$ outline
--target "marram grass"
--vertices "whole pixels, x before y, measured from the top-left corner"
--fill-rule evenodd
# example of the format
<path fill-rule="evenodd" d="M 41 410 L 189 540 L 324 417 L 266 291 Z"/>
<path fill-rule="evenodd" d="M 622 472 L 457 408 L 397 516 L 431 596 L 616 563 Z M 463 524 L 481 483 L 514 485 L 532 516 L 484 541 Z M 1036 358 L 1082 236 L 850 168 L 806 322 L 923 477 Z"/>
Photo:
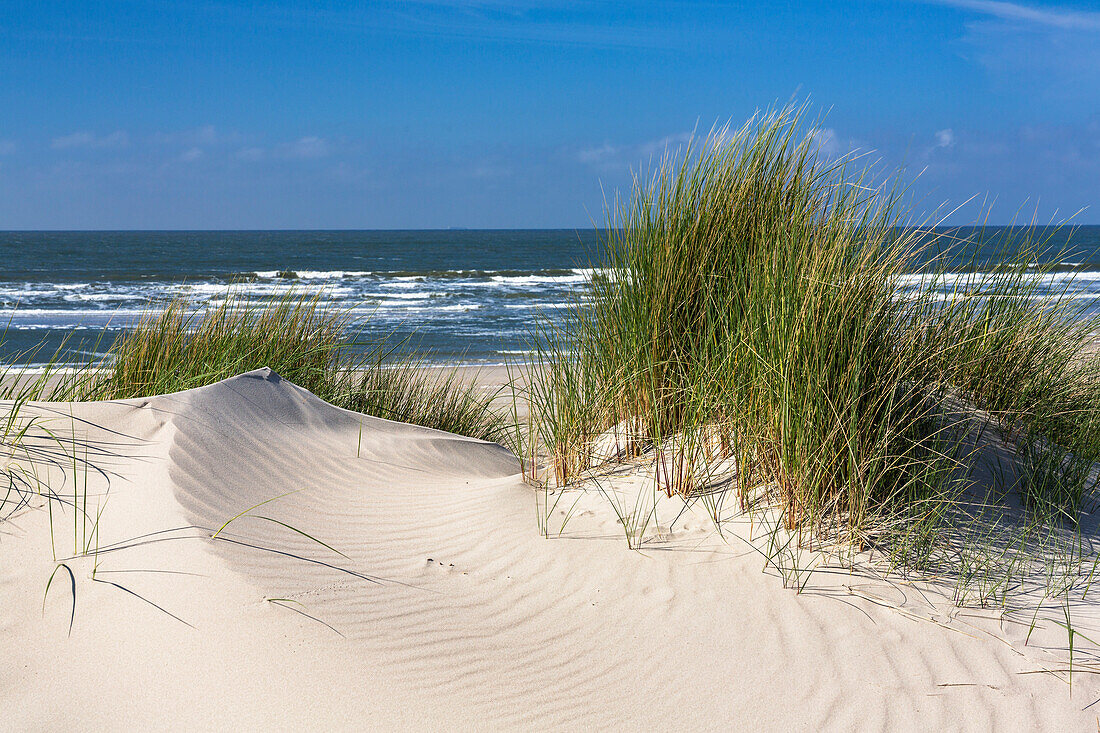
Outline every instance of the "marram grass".
<path fill-rule="evenodd" d="M 232 296 L 206 311 L 199 310 L 185 300 L 176 300 L 159 309 L 148 309 L 135 326 L 118 338 L 109 351 L 102 370 L 88 373 L 77 396 L 82 400 L 102 400 L 152 396 L 203 386 L 266 365 L 286 379 L 319 394 L 330 384 L 339 357 L 347 318 L 324 307 L 318 299 L 293 295 L 256 304 Z"/>
<path fill-rule="evenodd" d="M 852 548 L 906 544 L 901 564 L 918 564 L 967 490 L 980 452 L 974 434 L 989 428 L 1010 448 L 1004 482 L 1034 515 L 1073 524 L 1096 478 L 1092 467 L 1100 452 L 1100 379 L 1088 346 L 1100 323 L 1083 315 L 1083 303 L 1039 290 L 1045 270 L 1026 266 L 1044 258 L 1047 242 L 1026 235 L 1003 243 L 992 273 L 958 280 L 956 297 L 939 298 L 936 287 L 970 244 L 944 241 L 938 230 L 909 226 L 897 181 L 876 179 L 854 159 L 826 160 L 797 108 L 756 117 L 739 130 L 723 129 L 660 164 L 651 179 L 636 179 L 632 195 L 609 211 L 598 263 L 605 273 L 562 322 L 543 321 L 536 327 L 529 393 L 537 441 L 528 441 L 529 452 L 544 451 L 559 485 L 586 478 L 594 468 L 593 447 L 611 432 L 629 431 L 628 452 L 653 451 L 656 479 L 668 492 L 690 496 L 706 486 L 708 465 L 723 459 L 737 465 L 733 490 L 746 508 L 763 495 L 778 504 L 786 528 L 808 538 L 839 532 Z M 904 296 L 897 284 L 919 268 L 924 286 Z M 951 258 L 933 255 L 950 243 Z"/>

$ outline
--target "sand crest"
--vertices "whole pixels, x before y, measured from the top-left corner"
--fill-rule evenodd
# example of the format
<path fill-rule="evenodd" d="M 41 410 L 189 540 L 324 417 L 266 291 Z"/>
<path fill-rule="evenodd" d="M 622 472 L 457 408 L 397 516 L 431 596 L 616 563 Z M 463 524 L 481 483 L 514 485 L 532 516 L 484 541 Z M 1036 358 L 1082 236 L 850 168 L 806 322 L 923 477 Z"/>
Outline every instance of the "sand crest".
<path fill-rule="evenodd" d="M 501 446 L 340 410 L 263 369 L 199 389 L 151 398 L 104 403 L 35 403 L 23 408 L 81 459 L 37 466 L 52 488 L 85 513 L 49 511 L 37 498 L 0 525 L 0 699 L 6 727 L 63 729 L 206 728 L 414 729 L 615 728 L 866 730 L 1086 729 L 1097 726 L 1095 709 L 1083 709 L 1100 695 L 1089 675 L 1075 676 L 1073 690 L 1034 653 L 991 614 L 963 615 L 923 598 L 918 589 L 837 572 L 820 572 L 801 595 L 784 588 L 745 539 L 718 535 L 701 511 L 676 514 L 640 552 L 630 551 L 605 497 L 590 493 L 570 499 L 572 518 L 560 538 L 543 539 L 533 489 L 521 483 L 517 459 Z"/>

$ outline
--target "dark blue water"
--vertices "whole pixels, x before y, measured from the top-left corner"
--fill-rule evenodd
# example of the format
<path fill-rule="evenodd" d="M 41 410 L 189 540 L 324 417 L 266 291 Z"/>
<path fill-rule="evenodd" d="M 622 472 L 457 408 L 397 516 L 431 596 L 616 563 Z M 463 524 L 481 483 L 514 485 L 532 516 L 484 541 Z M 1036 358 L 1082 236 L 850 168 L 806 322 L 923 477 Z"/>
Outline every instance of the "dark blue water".
<path fill-rule="evenodd" d="M 250 300 L 291 292 L 323 292 L 336 308 L 348 311 L 360 322 L 359 336 L 370 339 L 392 334 L 441 359 L 493 363 L 525 350 L 533 317 L 564 308 L 590 281 L 597 237 L 595 230 L 457 231 L 89 232 L 0 232 L 0 316 L 8 326 L 0 350 L 0 361 L 10 363 L 37 344 L 46 343 L 34 361 L 43 361 L 65 338 L 79 356 L 99 354 L 147 308 L 177 297 L 191 298 L 199 305 L 219 302 L 231 292 Z M 1046 259 L 1059 263 L 1059 272 L 1045 276 L 1050 292 L 1068 286 L 1072 297 L 1092 300 L 1100 291 L 1100 226 L 1032 232 L 1047 243 Z M 973 242 L 956 265 L 959 272 L 984 268 L 994 258 L 1005 234 L 1021 235 L 1021 229 L 951 230 L 951 236 Z"/>

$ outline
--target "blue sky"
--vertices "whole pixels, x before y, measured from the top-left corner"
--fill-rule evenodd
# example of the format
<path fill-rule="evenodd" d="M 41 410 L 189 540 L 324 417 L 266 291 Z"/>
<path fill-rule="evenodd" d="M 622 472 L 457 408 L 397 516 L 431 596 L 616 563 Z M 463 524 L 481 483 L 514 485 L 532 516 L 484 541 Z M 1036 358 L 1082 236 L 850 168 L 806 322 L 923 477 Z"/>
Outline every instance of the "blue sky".
<path fill-rule="evenodd" d="M 885 169 L 902 166 L 920 212 L 976 199 L 993 203 L 991 222 L 1015 217 L 1100 222 L 1100 6 L 988 0 L 765 2 L 548 2 L 459 0 L 353 3 L 230 2 L 7 2 L 0 3 L 0 228 L 331 228 L 574 227 L 601 221 L 604 198 L 630 187 L 630 174 L 691 133 L 797 96 L 824 114 L 821 136 L 829 152 L 870 151 Z M 973 202 L 950 220 L 963 223 L 979 215 Z"/>

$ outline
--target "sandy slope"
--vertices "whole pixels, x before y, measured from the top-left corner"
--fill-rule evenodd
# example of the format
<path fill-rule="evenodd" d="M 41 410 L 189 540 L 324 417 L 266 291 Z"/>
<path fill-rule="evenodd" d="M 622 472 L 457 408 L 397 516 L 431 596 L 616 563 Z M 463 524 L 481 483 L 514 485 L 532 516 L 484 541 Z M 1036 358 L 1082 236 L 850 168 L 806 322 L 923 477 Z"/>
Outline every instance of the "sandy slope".
<path fill-rule="evenodd" d="M 736 536 L 721 542 L 704 516 L 689 512 L 643 552 L 629 551 L 605 499 L 582 494 L 562 539 L 540 538 L 532 490 L 520 482 L 515 459 L 499 446 L 338 410 L 264 369 L 202 389 L 154 398 L 108 403 L 31 405 L 30 410 L 106 475 L 60 467 L 39 469 L 58 493 L 71 496 L 93 516 L 102 507 L 98 538 L 84 542 L 88 525 L 55 511 L 51 530 L 57 556 L 75 573 L 75 620 L 68 636 L 72 598 L 67 571 L 58 572 L 43 605 L 43 591 L 53 569 L 50 519 L 40 500 L 0 525 L 0 728 L 328 728 L 367 729 L 649 727 L 693 729 L 1095 729 L 1096 710 L 1081 710 L 1100 693 L 1088 675 L 1075 676 L 1073 690 L 1052 674 L 1025 674 L 1053 662 L 1006 640 L 1015 635 L 983 615 L 958 615 L 911 589 L 839 573 L 819 573 L 801 596 L 761 571 L 760 556 Z M 73 558 L 76 543 L 96 552 Z M 255 506 L 216 535 L 223 523 Z"/>

